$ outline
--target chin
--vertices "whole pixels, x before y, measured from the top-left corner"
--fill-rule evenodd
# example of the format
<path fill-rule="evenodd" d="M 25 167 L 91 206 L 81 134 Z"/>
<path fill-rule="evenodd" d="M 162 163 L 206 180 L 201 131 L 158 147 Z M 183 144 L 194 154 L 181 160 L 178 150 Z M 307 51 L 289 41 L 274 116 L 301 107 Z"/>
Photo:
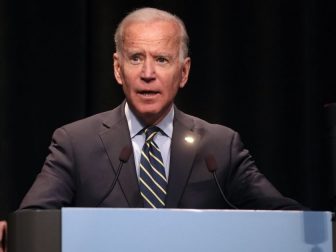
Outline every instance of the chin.
<path fill-rule="evenodd" d="M 136 109 L 140 115 L 141 114 L 148 115 L 148 116 L 151 115 L 159 114 L 163 109 L 162 107 L 158 106 L 158 104 L 153 103 L 151 104 L 143 104 L 140 106 L 136 107 Z"/>

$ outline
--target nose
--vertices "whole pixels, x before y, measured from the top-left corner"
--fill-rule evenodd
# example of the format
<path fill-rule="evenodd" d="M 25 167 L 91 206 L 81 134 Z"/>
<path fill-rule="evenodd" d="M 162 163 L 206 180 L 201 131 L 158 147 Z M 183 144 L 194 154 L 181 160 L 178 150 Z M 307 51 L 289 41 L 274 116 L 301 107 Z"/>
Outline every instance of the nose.
<path fill-rule="evenodd" d="M 147 83 L 153 81 L 155 78 L 155 68 L 154 61 L 152 59 L 146 58 L 146 59 L 143 64 L 141 75 L 141 79 Z"/>

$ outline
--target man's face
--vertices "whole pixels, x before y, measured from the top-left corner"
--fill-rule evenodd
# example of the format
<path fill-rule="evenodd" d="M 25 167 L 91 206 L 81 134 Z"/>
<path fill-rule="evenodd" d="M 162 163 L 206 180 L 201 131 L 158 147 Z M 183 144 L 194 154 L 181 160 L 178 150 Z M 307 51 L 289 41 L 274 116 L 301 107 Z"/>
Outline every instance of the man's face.
<path fill-rule="evenodd" d="M 190 58 L 186 58 L 181 61 L 180 52 L 179 30 L 178 26 L 174 23 L 162 21 L 149 22 L 131 23 L 126 26 L 124 32 L 124 41 L 121 54 L 114 53 L 114 72 L 116 80 L 123 88 L 128 104 L 137 117 L 146 124 L 155 124 L 161 121 L 169 111 L 179 88 L 184 87 L 188 78 L 190 66 Z"/>

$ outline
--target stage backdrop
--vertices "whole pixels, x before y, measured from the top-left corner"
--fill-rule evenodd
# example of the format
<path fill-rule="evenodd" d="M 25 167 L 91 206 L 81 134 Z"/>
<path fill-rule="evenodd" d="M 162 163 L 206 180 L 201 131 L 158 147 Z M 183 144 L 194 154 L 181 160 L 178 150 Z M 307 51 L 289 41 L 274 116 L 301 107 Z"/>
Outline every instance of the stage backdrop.
<path fill-rule="evenodd" d="M 283 194 L 296 199 L 314 209 L 329 209 L 330 185 L 329 181 L 331 169 L 325 162 L 325 146 L 326 140 L 324 110 L 324 104 L 336 102 L 335 81 L 335 23 L 336 17 L 334 0 L 306 0 L 242 1 L 232 0 L 224 1 L 160 0 L 154 1 L 104 0 L 40 1 L 36 0 L 1 0 L 0 7 L 0 160 L 0 218 L 4 217 L 16 208 L 41 168 L 48 150 L 51 136 L 55 128 L 70 122 L 117 106 L 124 98 L 112 75 L 113 34 L 119 20 L 128 12 L 138 7 L 151 6 L 169 10 L 184 19 L 191 39 L 190 50 L 192 65 L 189 83 L 179 94 L 176 101 L 178 108 L 214 123 L 224 124 L 240 132 L 244 142 L 253 155 L 260 169 Z"/>

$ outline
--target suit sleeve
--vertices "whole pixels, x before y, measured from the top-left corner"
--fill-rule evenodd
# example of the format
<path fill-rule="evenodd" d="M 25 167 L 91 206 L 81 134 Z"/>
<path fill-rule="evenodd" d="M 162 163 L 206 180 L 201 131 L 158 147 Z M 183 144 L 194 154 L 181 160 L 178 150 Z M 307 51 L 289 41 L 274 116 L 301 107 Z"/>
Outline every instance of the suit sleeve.
<path fill-rule="evenodd" d="M 230 168 L 229 175 L 226 182 L 228 194 L 230 199 L 238 208 L 245 209 L 293 210 L 301 210 L 305 208 L 297 202 L 289 198 L 283 196 L 257 168 L 254 161 L 248 151 L 244 147 L 239 137 L 238 133 L 234 133 L 231 144 L 230 163 Z"/>
<path fill-rule="evenodd" d="M 74 172 L 75 162 L 73 158 L 71 140 L 64 128 L 59 128 L 54 132 L 51 144 L 49 148 L 50 153 L 48 155 L 41 171 L 36 178 L 32 186 L 24 198 L 20 206 L 20 209 L 32 208 L 45 209 L 53 209 L 71 205 L 75 192 L 74 179 L 75 177 Z"/>

